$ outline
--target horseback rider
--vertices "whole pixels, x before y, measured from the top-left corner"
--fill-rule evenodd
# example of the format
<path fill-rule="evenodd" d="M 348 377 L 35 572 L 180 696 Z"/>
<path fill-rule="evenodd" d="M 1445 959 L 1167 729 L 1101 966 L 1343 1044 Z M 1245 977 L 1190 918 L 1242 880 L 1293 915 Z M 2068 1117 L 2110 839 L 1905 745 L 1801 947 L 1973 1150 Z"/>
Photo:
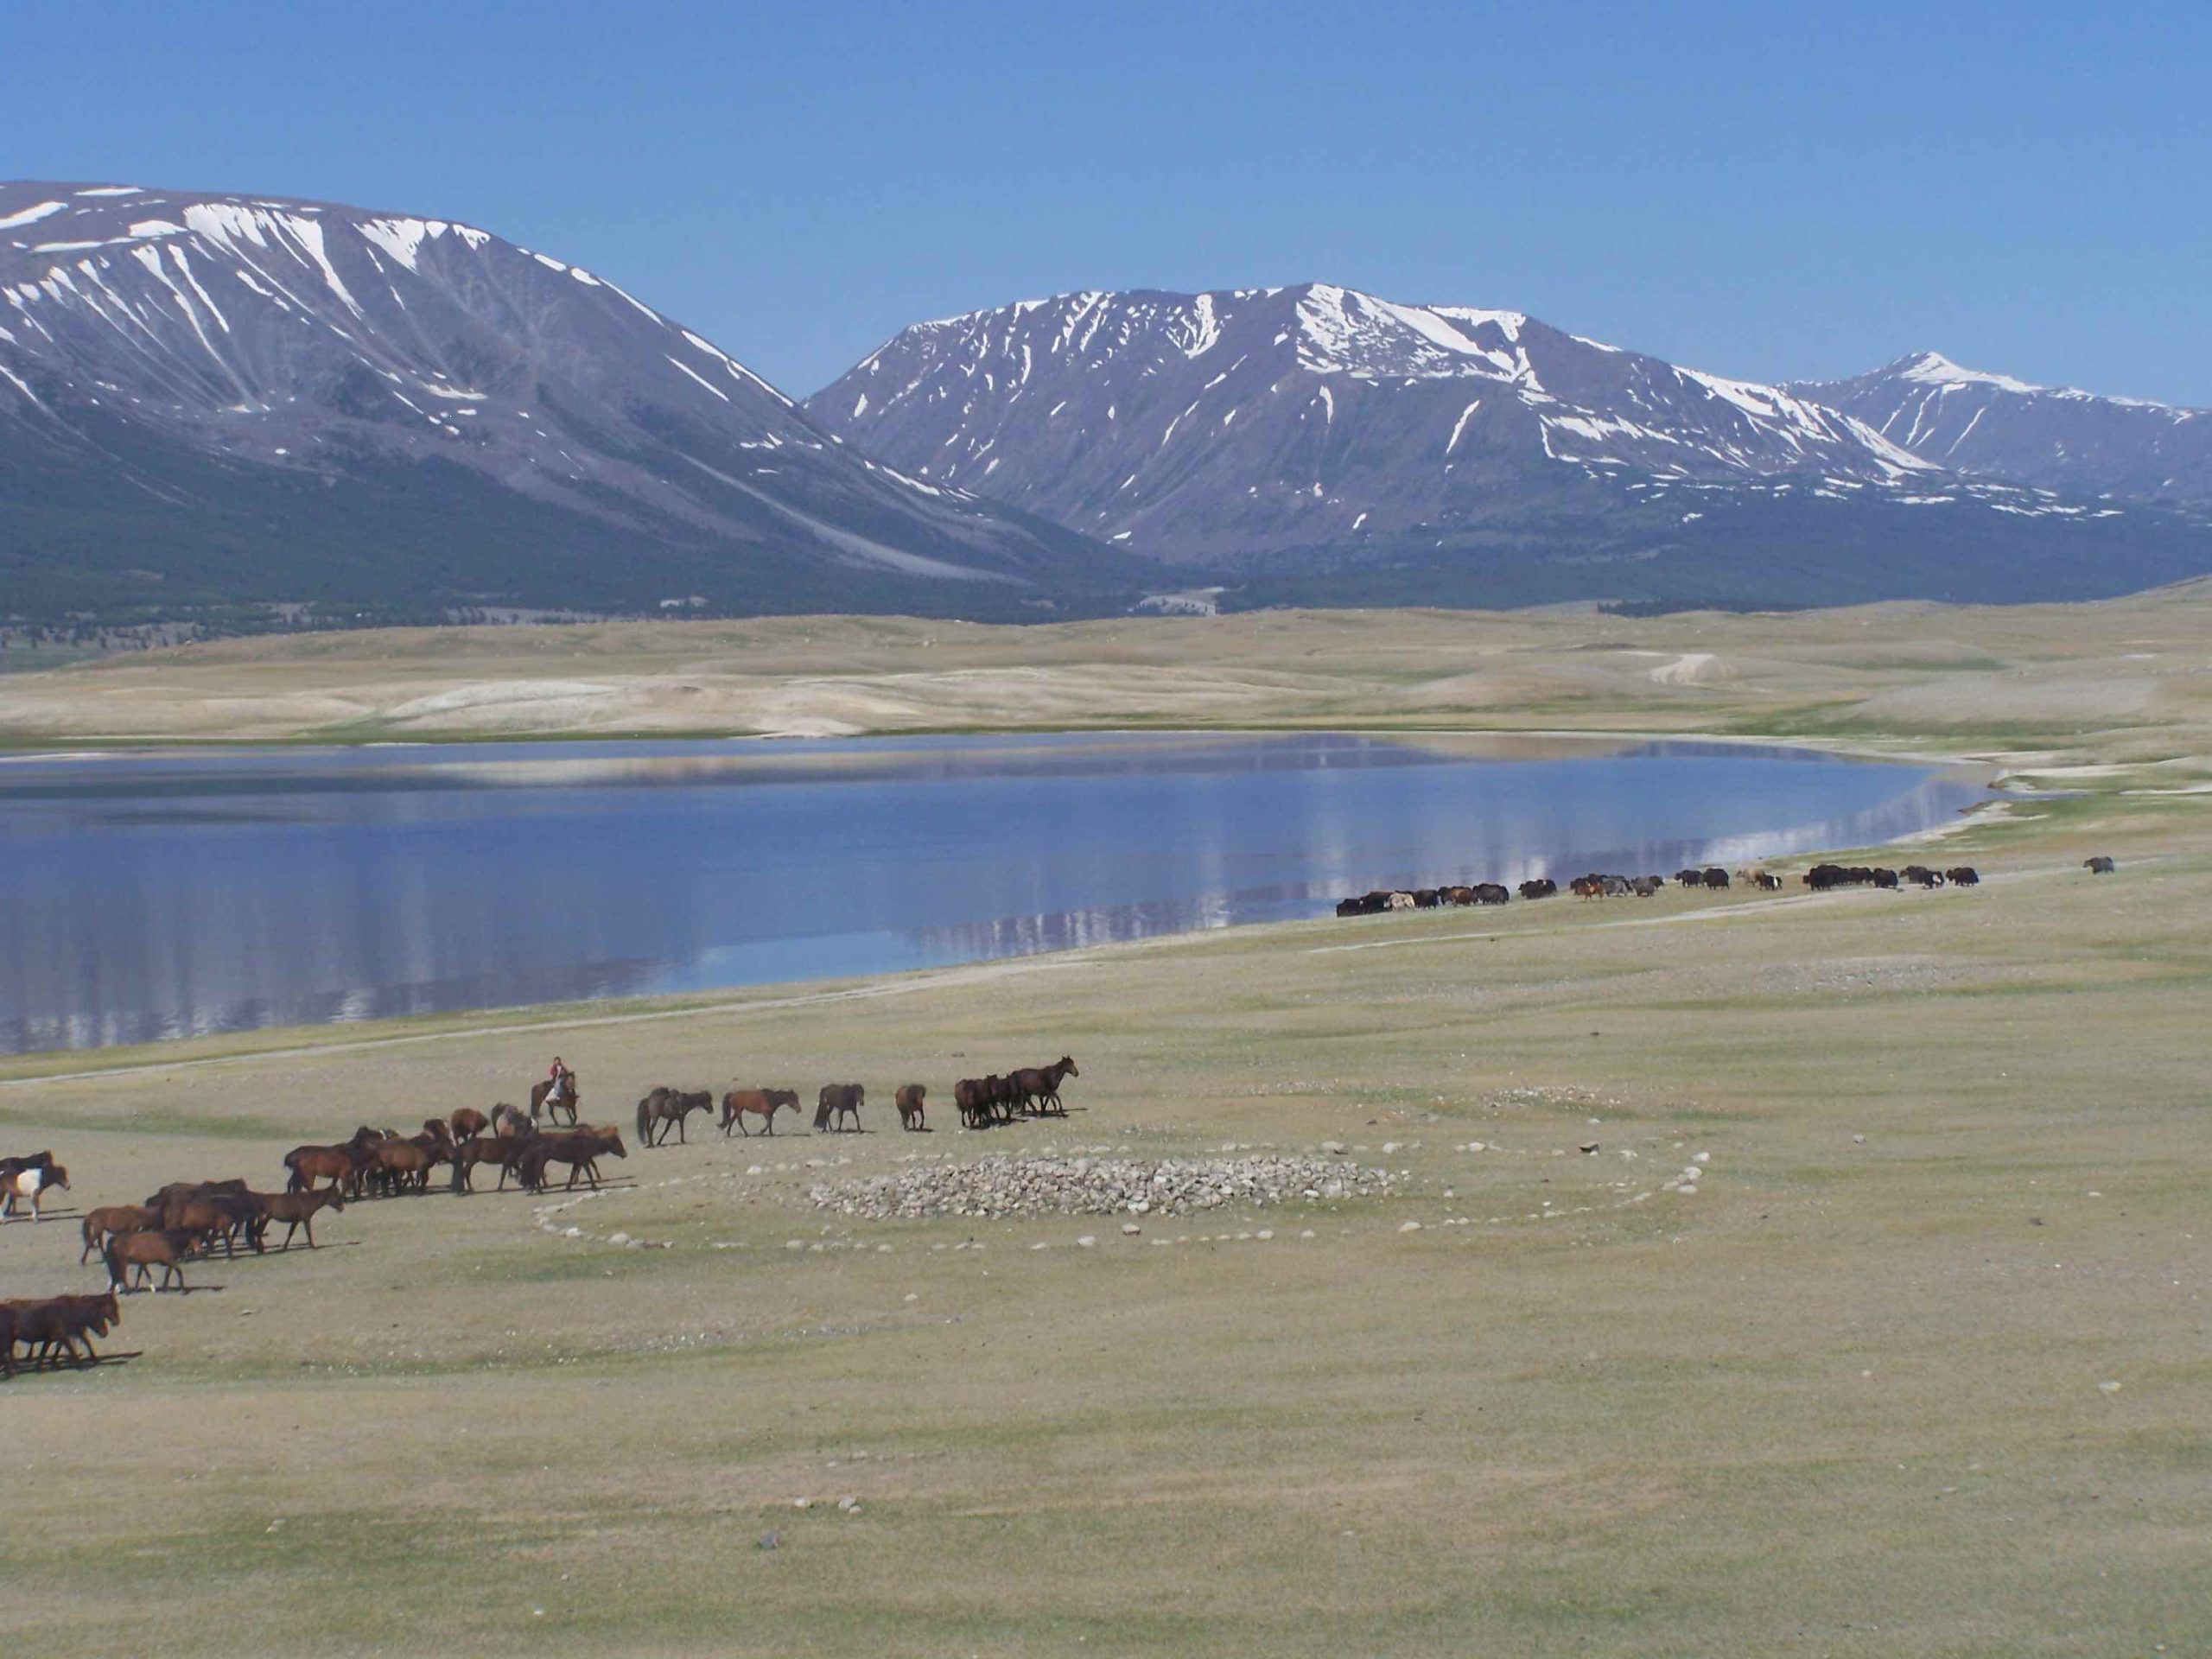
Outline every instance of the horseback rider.
<path fill-rule="evenodd" d="M 561 1058 L 556 1055 L 552 1061 L 546 1098 L 548 1103 L 556 1101 L 565 1102 L 572 1095 L 575 1072 L 565 1065 Z"/>

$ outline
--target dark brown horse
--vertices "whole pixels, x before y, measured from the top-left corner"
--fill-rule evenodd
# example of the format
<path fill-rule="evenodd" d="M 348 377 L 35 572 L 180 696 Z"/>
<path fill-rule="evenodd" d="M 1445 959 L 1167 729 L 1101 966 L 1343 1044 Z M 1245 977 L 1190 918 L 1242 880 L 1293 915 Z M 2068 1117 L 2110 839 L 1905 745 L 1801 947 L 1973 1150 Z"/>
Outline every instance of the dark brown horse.
<path fill-rule="evenodd" d="M 726 1138 L 734 1126 L 743 1135 L 749 1136 L 752 1132 L 744 1126 L 744 1117 L 749 1114 L 764 1120 L 764 1134 L 772 1135 L 775 1111 L 787 1107 L 797 1117 L 802 1112 L 799 1096 L 796 1090 L 774 1089 L 733 1090 L 723 1096 L 720 1124 Z"/>
<path fill-rule="evenodd" d="M 842 1128 L 845 1118 L 850 1116 L 853 1133 L 861 1130 L 860 1109 L 865 1100 L 864 1085 L 856 1083 L 823 1084 L 819 1091 L 814 1128 L 817 1132 Z"/>
<path fill-rule="evenodd" d="M 96 1295 L 70 1294 L 0 1305 L 5 1318 L 0 1318 L 0 1357 L 11 1360 L 13 1346 L 19 1342 L 25 1346 L 35 1363 L 66 1357 L 72 1362 L 98 1359 L 90 1338 L 105 1334 L 120 1320 L 112 1290 Z"/>
<path fill-rule="evenodd" d="M 961 1078 L 955 1084 L 954 1098 L 957 1110 L 963 1126 L 969 1128 L 978 1128 L 987 1126 L 990 1117 L 989 1094 L 983 1078 Z"/>
<path fill-rule="evenodd" d="M 571 1170 L 565 1187 L 573 1190 L 580 1175 L 595 1190 L 600 1185 L 595 1160 L 609 1152 L 617 1158 L 626 1158 L 626 1149 L 616 1128 L 594 1126 L 538 1136 L 528 1143 L 516 1162 L 517 1172 L 527 1189 L 542 1192 L 549 1183 L 546 1166 L 554 1162 L 566 1163 Z"/>
<path fill-rule="evenodd" d="M 1046 1067 L 1019 1070 L 1011 1077 L 1018 1105 L 1026 1111 L 1053 1112 L 1065 1116 L 1066 1110 L 1059 1097 L 1059 1086 L 1067 1077 L 1081 1075 L 1073 1059 L 1065 1055 L 1058 1061 Z"/>
<path fill-rule="evenodd" d="M 926 1128 L 925 1112 L 925 1085 L 915 1082 L 898 1086 L 893 1096 L 902 1129 L 909 1132 L 924 1132 Z"/>
<path fill-rule="evenodd" d="M 457 1192 L 472 1192 L 474 1172 L 480 1165 L 488 1163 L 498 1166 L 500 1172 L 498 1189 L 503 1192 L 510 1168 L 520 1173 L 518 1160 L 523 1151 L 538 1137 L 535 1134 L 482 1135 L 460 1146 L 453 1160 L 452 1190 Z"/>
<path fill-rule="evenodd" d="M 678 1135 L 680 1143 L 689 1144 L 684 1122 L 690 1112 L 711 1110 L 714 1103 L 710 1090 L 680 1091 L 663 1086 L 655 1088 L 638 1103 L 636 1120 L 638 1135 L 643 1146 L 649 1148 L 664 1143 L 671 1126 Z"/>
<path fill-rule="evenodd" d="M 557 1096 L 553 1094 L 554 1081 L 550 1078 L 540 1081 L 532 1086 L 530 1096 L 530 1116 L 534 1123 L 543 1114 L 557 1123 L 563 1112 L 566 1113 L 568 1124 L 575 1127 L 579 1122 L 578 1110 L 581 1100 L 580 1084 L 574 1073 L 566 1074 L 563 1089 Z"/>
<path fill-rule="evenodd" d="M 491 1128 L 490 1121 L 485 1114 L 473 1107 L 462 1107 L 452 1115 L 448 1126 L 452 1138 L 457 1141 L 471 1140 L 486 1132 Z"/>

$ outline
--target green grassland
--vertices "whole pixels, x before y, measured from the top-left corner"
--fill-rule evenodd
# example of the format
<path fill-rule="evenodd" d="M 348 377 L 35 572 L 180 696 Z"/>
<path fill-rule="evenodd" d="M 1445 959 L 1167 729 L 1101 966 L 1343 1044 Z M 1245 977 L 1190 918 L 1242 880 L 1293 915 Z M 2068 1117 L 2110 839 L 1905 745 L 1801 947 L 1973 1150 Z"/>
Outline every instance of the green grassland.
<path fill-rule="evenodd" d="M 1977 890 L 1661 896 L 1255 927 L 855 983 L 469 1015 L 0 1062 L 0 1141 L 56 1151 L 79 1205 L 134 1200 L 166 1179 L 246 1173 L 274 1187 L 287 1146 L 517 1096 L 556 1049 L 582 1071 L 588 1116 L 625 1122 L 645 1086 L 867 1081 L 867 1135 L 693 1141 L 612 1162 L 604 1197 L 430 1196 L 355 1205 L 317 1227 L 324 1248 L 192 1267 L 193 1294 L 130 1298 L 111 1365 L 0 1382 L 10 1481 L 0 1512 L 0 1638 L 27 1651 L 84 1653 L 2108 1655 L 2197 1651 L 2212 1624 L 2206 1011 L 2212 1004 L 2212 595 L 2187 592 L 2075 609 L 1694 618 L 1269 616 L 999 631 L 873 620 L 632 632 L 260 641 L 18 677 L 0 687 L 0 721 L 50 742 L 143 734 L 153 711 L 182 710 L 168 735 L 312 738 L 340 702 L 349 728 L 431 734 L 390 712 L 435 691 L 543 679 L 699 683 L 717 712 L 695 729 L 1205 722 L 1774 734 L 1970 762 L 2021 798 L 1910 855 L 1980 867 Z M 1346 1160 L 1401 1173 L 1389 1195 L 1173 1217 L 868 1220 L 814 1205 L 816 1185 L 996 1152 L 1238 1157 L 1334 1143 Z M 951 1080 L 1071 1052 L 1067 1120 L 960 1133 Z M 70 1220 L 0 1227 L 0 1294 L 93 1287 Z M 933 1133 L 899 1134 L 890 1090 L 927 1081 Z M 1695 1192 L 1668 1186 L 1701 1153 Z"/>

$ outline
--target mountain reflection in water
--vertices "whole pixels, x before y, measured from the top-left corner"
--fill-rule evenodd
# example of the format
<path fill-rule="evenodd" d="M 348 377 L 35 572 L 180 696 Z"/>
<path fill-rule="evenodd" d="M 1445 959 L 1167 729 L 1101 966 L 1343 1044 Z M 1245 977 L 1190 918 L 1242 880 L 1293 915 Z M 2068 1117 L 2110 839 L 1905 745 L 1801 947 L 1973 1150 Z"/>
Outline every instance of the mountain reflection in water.
<path fill-rule="evenodd" d="M 1738 746 L 1449 737 L 1109 734 L 808 741 L 442 746 L 22 759 L 0 767 L 0 1052 L 110 1046 L 247 1028 L 710 988 L 944 964 L 1325 912 L 1338 896 L 1373 887 L 1726 864 L 1881 841 L 1943 823 L 1986 794 L 1973 783 L 1919 769 Z"/>

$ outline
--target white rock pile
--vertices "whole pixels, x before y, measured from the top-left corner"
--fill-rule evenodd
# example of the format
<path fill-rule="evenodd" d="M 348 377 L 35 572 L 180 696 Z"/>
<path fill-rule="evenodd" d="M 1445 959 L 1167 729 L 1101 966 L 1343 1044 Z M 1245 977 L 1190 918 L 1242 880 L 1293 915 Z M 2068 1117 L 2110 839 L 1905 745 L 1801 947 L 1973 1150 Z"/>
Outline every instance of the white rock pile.
<path fill-rule="evenodd" d="M 891 1173 L 814 1185 L 808 1195 L 817 1207 L 867 1218 L 954 1217 L 983 1218 L 1042 1214 L 1187 1214 L 1230 1206 L 1251 1206 L 1387 1195 L 1395 1179 L 1389 1172 L 1332 1159 L 1281 1154 L 1194 1160 L 992 1155 L 969 1162 L 914 1166 Z"/>

